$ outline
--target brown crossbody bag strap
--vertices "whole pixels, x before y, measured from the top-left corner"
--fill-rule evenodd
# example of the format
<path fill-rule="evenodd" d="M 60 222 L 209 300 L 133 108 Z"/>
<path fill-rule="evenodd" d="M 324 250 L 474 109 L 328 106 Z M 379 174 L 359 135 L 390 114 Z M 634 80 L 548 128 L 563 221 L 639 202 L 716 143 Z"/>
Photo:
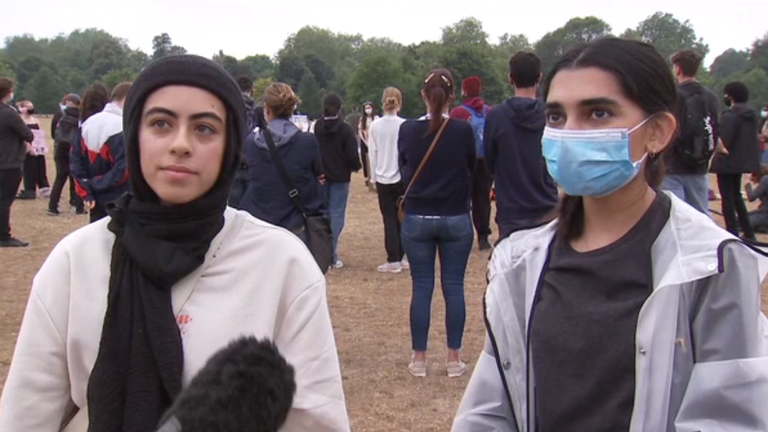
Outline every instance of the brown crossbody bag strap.
<path fill-rule="evenodd" d="M 436 134 L 428 150 L 414 174 L 409 183 L 403 196 L 399 198 L 397 203 L 398 209 L 398 220 L 402 223 L 404 216 L 404 203 L 407 196 L 413 185 L 423 170 L 427 162 L 431 157 L 446 127 L 450 120 L 450 118 L 446 118 L 443 122 L 440 128 Z"/>

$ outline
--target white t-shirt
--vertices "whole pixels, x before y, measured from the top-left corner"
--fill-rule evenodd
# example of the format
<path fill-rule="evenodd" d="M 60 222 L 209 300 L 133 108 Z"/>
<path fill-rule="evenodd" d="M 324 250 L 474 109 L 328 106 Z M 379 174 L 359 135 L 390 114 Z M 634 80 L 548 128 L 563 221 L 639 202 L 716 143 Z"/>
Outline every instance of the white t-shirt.
<path fill-rule="evenodd" d="M 401 177 L 398 156 L 398 139 L 400 127 L 406 120 L 396 115 L 387 115 L 374 121 L 370 127 L 368 144 L 369 148 L 369 155 L 371 163 L 371 181 L 376 183 L 387 184 L 394 184 L 401 181 Z"/>
<path fill-rule="evenodd" d="M 280 432 L 349 432 L 349 426 L 336 347 L 326 297 L 325 279 L 304 244 L 290 232 L 255 219 L 246 213 L 227 208 L 225 226 L 211 244 L 204 263 L 172 288 L 172 302 L 183 341 L 184 357 L 183 386 L 188 385 L 210 356 L 233 340 L 244 335 L 273 340 L 281 353 L 295 369 L 297 389 L 288 420 Z M 87 384 L 98 354 L 107 301 L 111 253 L 115 237 L 107 228 L 107 218 L 70 234 L 55 247 L 35 277 L 11 366 L 0 403 L 0 431 L 58 432 L 64 419 L 78 407 L 85 407 Z"/>

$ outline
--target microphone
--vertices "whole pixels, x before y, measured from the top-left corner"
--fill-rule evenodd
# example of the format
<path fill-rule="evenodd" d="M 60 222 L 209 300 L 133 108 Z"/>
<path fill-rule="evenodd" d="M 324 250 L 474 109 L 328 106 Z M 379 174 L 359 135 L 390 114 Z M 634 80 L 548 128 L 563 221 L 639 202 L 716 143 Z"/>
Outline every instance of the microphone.
<path fill-rule="evenodd" d="M 161 421 L 157 432 L 277 432 L 286 421 L 296 389 L 294 369 L 280 354 L 275 345 L 267 339 L 260 341 L 253 337 L 242 337 L 232 342 L 212 356 L 205 365 L 176 399 Z"/>

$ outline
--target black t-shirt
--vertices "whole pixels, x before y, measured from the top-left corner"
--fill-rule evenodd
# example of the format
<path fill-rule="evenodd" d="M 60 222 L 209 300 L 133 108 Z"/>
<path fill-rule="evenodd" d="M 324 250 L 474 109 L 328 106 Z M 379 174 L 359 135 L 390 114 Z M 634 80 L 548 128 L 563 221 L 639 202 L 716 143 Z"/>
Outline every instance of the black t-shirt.
<path fill-rule="evenodd" d="M 655 200 L 637 224 L 623 237 L 611 245 L 585 253 L 576 252 L 567 241 L 553 239 L 549 261 L 536 297 L 531 326 L 531 347 L 536 386 L 535 395 L 538 432 L 615 432 L 628 430 L 634 404 L 635 380 L 635 335 L 640 310 L 652 291 L 652 274 L 651 247 L 669 218 L 672 200 L 662 193 L 657 193 Z"/>

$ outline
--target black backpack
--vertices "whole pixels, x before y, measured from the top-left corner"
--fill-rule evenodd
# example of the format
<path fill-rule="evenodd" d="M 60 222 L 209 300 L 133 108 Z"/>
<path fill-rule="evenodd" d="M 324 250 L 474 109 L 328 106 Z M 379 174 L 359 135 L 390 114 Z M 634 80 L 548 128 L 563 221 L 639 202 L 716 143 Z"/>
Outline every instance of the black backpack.
<path fill-rule="evenodd" d="M 59 122 L 56 127 L 56 131 L 54 145 L 54 155 L 57 157 L 67 157 L 74 142 L 77 138 L 79 130 L 79 121 L 77 118 L 70 116 L 64 116 Z"/>
<path fill-rule="evenodd" d="M 681 130 L 679 152 L 683 162 L 689 165 L 695 166 L 708 163 L 714 152 L 717 140 L 714 129 L 715 125 L 714 110 L 710 109 L 706 94 L 703 88 L 685 96 L 681 95 L 682 100 L 680 105 L 681 115 Z"/>

